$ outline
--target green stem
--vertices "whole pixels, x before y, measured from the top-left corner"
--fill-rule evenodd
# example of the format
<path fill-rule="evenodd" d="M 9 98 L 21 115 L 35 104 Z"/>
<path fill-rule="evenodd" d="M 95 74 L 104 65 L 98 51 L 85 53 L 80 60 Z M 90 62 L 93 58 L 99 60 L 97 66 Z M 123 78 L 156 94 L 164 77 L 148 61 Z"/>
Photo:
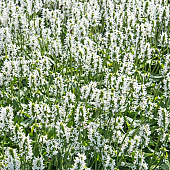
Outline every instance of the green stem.
<path fill-rule="evenodd" d="M 4 151 L 4 147 L 6 135 L 6 131 L 4 134 L 2 146 L 2 152 L 3 158 L 5 157 L 4 154 L 5 156 Z"/>

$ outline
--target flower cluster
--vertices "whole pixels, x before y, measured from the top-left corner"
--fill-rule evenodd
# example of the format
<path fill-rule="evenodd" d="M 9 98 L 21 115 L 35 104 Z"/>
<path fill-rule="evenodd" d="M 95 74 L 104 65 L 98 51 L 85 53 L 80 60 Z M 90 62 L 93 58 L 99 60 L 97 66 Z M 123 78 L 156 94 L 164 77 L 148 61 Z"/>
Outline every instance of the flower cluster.
<path fill-rule="evenodd" d="M 108 170 L 129 169 L 143 170 L 152 169 L 167 169 L 170 165 L 169 149 L 170 141 L 170 53 L 170 4 L 168 0 L 87 0 L 0 0 L 0 7 L 0 169 L 4 170 L 37 169 L 89 170 L 98 169 Z"/>

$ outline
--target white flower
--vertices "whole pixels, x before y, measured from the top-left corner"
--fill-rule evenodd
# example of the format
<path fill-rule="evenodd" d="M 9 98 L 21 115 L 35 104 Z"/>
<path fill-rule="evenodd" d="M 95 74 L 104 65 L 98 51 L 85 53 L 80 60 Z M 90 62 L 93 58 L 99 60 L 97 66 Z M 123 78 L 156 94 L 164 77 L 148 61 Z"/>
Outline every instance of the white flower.
<path fill-rule="evenodd" d="M 78 153 L 76 159 L 75 157 L 75 161 L 73 162 L 75 162 L 72 168 L 70 169 L 73 170 L 86 170 L 87 169 L 89 170 L 89 168 L 87 168 L 86 163 L 85 164 L 86 156 L 87 155 Z"/>
<path fill-rule="evenodd" d="M 43 157 L 33 157 L 32 169 L 35 170 L 43 170 L 45 168 L 43 164 L 43 159 L 44 161 Z"/>

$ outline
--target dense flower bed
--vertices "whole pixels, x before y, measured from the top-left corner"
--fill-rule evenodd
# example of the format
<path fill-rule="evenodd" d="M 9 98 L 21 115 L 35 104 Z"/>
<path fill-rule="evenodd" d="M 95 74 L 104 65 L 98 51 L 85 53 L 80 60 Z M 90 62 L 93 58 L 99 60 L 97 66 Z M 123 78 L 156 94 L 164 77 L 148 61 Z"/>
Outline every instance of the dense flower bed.
<path fill-rule="evenodd" d="M 0 0 L 0 7 L 0 127 L 0 170 L 35 170 L 39 169 L 76 170 L 110 170 L 126 170 L 130 169 L 143 170 L 161 169 L 166 170 L 170 169 L 170 95 L 170 2 L 165 0 L 37 0 Z"/>

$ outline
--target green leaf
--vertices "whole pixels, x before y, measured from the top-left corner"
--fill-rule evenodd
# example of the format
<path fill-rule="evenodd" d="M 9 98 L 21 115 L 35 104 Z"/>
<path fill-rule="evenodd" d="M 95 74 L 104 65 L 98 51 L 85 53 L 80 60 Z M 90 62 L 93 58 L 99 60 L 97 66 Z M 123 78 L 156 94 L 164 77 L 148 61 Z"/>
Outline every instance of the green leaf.
<path fill-rule="evenodd" d="M 150 170 L 154 170 L 156 167 L 156 165 L 152 165 L 150 168 Z"/>
<path fill-rule="evenodd" d="M 67 127 L 71 128 L 73 125 L 73 121 L 69 121 L 67 125 Z"/>
<path fill-rule="evenodd" d="M 150 78 L 157 79 L 161 79 L 165 77 L 161 76 L 156 76 L 150 75 Z"/>
<path fill-rule="evenodd" d="M 49 131 L 47 134 L 48 138 L 49 139 L 55 136 L 56 133 L 54 128 L 50 130 Z"/>
<path fill-rule="evenodd" d="M 170 170 L 170 168 L 167 166 L 169 165 L 163 164 L 159 167 L 163 170 Z"/>
<path fill-rule="evenodd" d="M 135 165 L 132 163 L 125 163 L 125 166 L 131 168 Z"/>
<path fill-rule="evenodd" d="M 158 126 L 154 126 L 150 128 L 150 129 L 152 133 L 156 131 L 158 128 Z"/>
<path fill-rule="evenodd" d="M 84 141 L 83 144 L 84 142 L 84 146 L 88 146 L 88 141 Z"/>
<path fill-rule="evenodd" d="M 144 153 L 144 157 L 150 157 L 154 155 L 154 153 Z"/>
<path fill-rule="evenodd" d="M 32 125 L 33 125 L 34 121 L 34 118 L 29 118 L 24 121 L 19 124 L 23 126 L 26 128 L 27 128 Z"/>
<path fill-rule="evenodd" d="M 168 166 L 169 169 L 167 170 L 170 170 L 170 163 L 167 159 L 165 162 L 166 166 Z"/>

